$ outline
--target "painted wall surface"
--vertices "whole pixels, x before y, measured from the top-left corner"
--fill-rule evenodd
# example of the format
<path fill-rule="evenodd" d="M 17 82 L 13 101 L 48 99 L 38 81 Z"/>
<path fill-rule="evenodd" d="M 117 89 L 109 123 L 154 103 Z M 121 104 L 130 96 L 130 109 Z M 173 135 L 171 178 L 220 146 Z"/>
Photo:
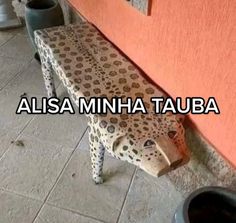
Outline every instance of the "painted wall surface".
<path fill-rule="evenodd" d="M 213 96 L 216 98 L 221 111 L 221 115 L 192 115 L 191 118 L 205 137 L 217 148 L 219 152 L 229 160 L 236 166 L 236 76 L 234 72 L 235 68 L 235 47 L 234 43 L 233 29 L 236 19 L 236 1 L 232 0 L 152 0 L 151 16 L 145 16 L 133 8 L 124 0 L 70 0 L 73 6 L 77 8 L 80 13 L 93 23 L 116 45 L 129 57 L 147 73 L 155 82 L 168 92 L 172 97 L 183 96 L 200 96 L 206 98 Z"/>

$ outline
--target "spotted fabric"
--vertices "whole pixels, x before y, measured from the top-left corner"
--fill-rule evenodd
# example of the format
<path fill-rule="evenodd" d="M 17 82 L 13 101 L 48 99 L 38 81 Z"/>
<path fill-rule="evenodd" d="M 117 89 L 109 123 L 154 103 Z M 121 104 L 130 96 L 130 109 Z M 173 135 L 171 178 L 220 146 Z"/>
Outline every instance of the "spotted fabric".
<path fill-rule="evenodd" d="M 134 100 L 139 96 L 144 101 L 148 114 L 137 113 L 132 115 L 128 114 L 87 114 L 89 130 L 90 151 L 92 163 L 93 177 L 96 183 L 102 183 L 102 169 L 105 149 L 113 156 L 121 160 L 127 161 L 139 167 L 154 176 L 160 176 L 186 163 L 189 157 L 187 148 L 185 143 L 184 130 L 180 117 L 169 113 L 164 115 L 153 113 L 153 105 L 150 101 L 151 97 L 165 97 L 164 93 L 151 83 L 142 75 L 141 71 L 128 60 L 108 41 L 103 36 L 93 25 L 84 22 L 78 24 L 51 28 L 43 30 L 39 30 L 35 32 L 35 40 L 40 56 L 42 64 L 42 70 L 48 95 L 48 97 L 56 96 L 52 73 L 56 73 L 67 89 L 74 102 L 79 105 L 78 101 L 80 97 L 84 97 L 88 100 L 93 97 L 106 97 L 110 99 L 113 97 L 121 97 L 125 102 L 129 96 Z"/>

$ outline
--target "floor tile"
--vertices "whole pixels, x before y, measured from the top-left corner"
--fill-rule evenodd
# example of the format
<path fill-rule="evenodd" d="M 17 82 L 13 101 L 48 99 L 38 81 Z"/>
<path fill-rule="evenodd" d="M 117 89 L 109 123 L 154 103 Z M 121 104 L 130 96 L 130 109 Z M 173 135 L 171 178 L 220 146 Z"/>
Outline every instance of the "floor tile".
<path fill-rule="evenodd" d="M 1 57 L 0 55 L 0 90 L 13 78 L 19 73 L 26 67 L 26 64 L 22 64 L 22 61 L 14 60 L 16 59 Z"/>
<path fill-rule="evenodd" d="M 19 145 L 13 144 L 10 149 L 6 152 L 0 161 L 0 188 L 15 192 L 35 199 L 44 200 L 46 196 L 49 192 L 63 168 L 68 159 L 71 154 L 72 150 L 71 148 L 66 148 L 60 145 L 51 144 L 47 143 L 41 141 L 36 138 L 28 137 L 23 135 L 19 138 L 23 141 L 23 145 Z"/>
<path fill-rule="evenodd" d="M 73 223 L 100 223 L 102 222 L 86 217 L 82 216 L 78 214 L 68 211 L 53 207 L 49 205 L 45 205 L 41 211 L 39 215 L 34 223 L 66 223 L 64 222 Z"/>
<path fill-rule="evenodd" d="M 26 26 L 21 27 L 12 29 L 4 30 L 0 31 L 0 47 L 1 45 L 1 40 L 8 40 L 16 35 L 23 35 L 28 36 L 28 34 Z"/>
<path fill-rule="evenodd" d="M 6 91 L 3 89 L 0 93 L 0 125 L 2 130 L 7 131 L 15 131 L 13 132 L 19 133 L 25 126 L 28 121 L 32 119 L 32 118 L 34 116 L 25 114 L 17 115 L 16 112 L 17 108 L 20 101 L 20 97 L 21 93 L 16 92 L 12 91 Z"/>
<path fill-rule="evenodd" d="M 8 33 L 18 35 L 23 35 L 28 36 L 28 32 L 26 26 L 22 26 L 24 27 L 15 28 L 15 29 L 6 30 Z"/>
<path fill-rule="evenodd" d="M 155 178 L 145 173 L 144 171 L 138 170 L 130 189 L 128 194 L 127 199 L 122 212 L 121 217 L 119 222 L 122 223 L 164 223 L 171 222 L 173 216 L 177 206 L 178 206 L 182 199 L 182 197 L 179 192 L 177 192 L 172 184 L 167 177 L 164 176 L 159 178 Z"/>
<path fill-rule="evenodd" d="M 33 57 L 33 50 L 30 44 L 30 42 L 29 38 L 24 35 L 16 35 L 5 44 L 0 48 L 0 55 L 16 59 L 23 61 L 30 61 Z"/>
<path fill-rule="evenodd" d="M 2 46 L 4 44 L 14 36 L 15 35 L 11 33 L 6 31 L 0 31 L 0 46 Z"/>
<path fill-rule="evenodd" d="M 32 223 L 32 222 L 40 208 L 41 204 L 42 203 L 28 198 L 27 198 L 13 194 L 2 191 L 0 191 L 0 222 L 3 223 Z"/>
<path fill-rule="evenodd" d="M 84 115 L 72 114 L 68 114 L 64 113 L 63 115 L 38 115 L 29 125 L 25 130 L 24 133 L 30 136 L 33 136 L 42 140 L 44 140 L 70 147 L 75 147 L 82 136 L 87 127 L 87 123 Z"/>
<path fill-rule="evenodd" d="M 67 91 L 65 86 L 64 86 L 62 82 L 61 82 L 57 89 L 56 90 L 58 98 L 63 99 L 65 97 L 69 97 L 68 91 Z"/>
<path fill-rule="evenodd" d="M 40 65 L 39 64 L 36 60 L 32 60 L 30 64 L 27 69 L 26 69 L 10 82 L 4 89 L 8 90 L 12 90 L 17 92 L 26 93 L 31 96 L 40 95 L 45 96 L 46 98 L 47 94 Z M 56 87 L 59 85 L 59 81 L 56 77 L 55 80 L 55 85 Z"/>
<path fill-rule="evenodd" d="M 87 130 L 84 134 L 84 135 L 80 142 L 78 146 L 78 148 L 85 151 L 89 151 L 90 150 L 89 141 L 88 131 Z"/>
<path fill-rule="evenodd" d="M 9 148 L 12 143 L 17 137 L 17 135 L 18 135 L 16 131 L 10 131 L 8 130 L 6 131 L 1 128 L 0 129 L 0 140 L 1 144 L 0 149 L 0 158 L 1 158 L 5 151 Z"/>
<path fill-rule="evenodd" d="M 105 183 L 96 186 L 92 179 L 89 152 L 78 149 L 74 154 L 57 185 L 54 189 L 49 198 L 48 202 L 58 207 L 66 208 L 85 215 L 90 216 L 103 221 L 112 223 L 117 221 L 122 205 L 129 187 L 130 182 L 134 171 L 134 166 L 124 162 L 108 157 L 106 157 L 104 164 L 104 175 Z"/>

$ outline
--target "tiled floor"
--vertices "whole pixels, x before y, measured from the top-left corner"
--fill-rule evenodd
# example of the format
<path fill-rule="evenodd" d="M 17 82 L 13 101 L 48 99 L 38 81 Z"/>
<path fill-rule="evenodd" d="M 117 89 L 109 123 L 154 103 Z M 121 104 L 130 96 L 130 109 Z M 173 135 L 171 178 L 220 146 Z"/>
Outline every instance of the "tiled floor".
<path fill-rule="evenodd" d="M 36 96 L 39 100 L 45 93 L 40 67 L 32 58 L 32 53 L 27 36 L 21 29 L 13 32 L 0 32 L 0 168 L 0 223 L 62 223 L 66 222 L 93 223 L 103 222 L 116 223 L 167 223 L 171 221 L 176 207 L 182 199 L 180 194 L 166 177 L 156 179 L 146 174 L 142 171 L 127 163 L 119 161 L 107 156 L 105 162 L 105 183 L 101 185 L 95 185 L 91 178 L 88 140 L 85 117 L 81 115 L 16 115 L 15 112 L 21 95 L 26 93 L 28 97 Z M 66 95 L 64 89 L 57 80 L 56 84 L 60 98 Z M 18 139 L 23 143 L 17 143 Z"/>

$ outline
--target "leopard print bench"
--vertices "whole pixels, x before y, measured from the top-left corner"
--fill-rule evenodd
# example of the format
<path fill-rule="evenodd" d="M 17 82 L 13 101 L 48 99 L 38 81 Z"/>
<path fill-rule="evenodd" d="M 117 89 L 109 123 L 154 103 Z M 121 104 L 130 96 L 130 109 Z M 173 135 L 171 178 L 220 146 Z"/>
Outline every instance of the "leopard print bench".
<path fill-rule="evenodd" d="M 87 114 L 89 130 L 90 150 L 93 174 L 93 178 L 96 183 L 102 183 L 102 169 L 105 149 L 114 157 L 121 160 L 127 161 L 139 167 L 153 176 L 160 176 L 186 163 L 189 159 L 188 150 L 185 143 L 184 130 L 180 119 L 176 115 L 170 114 L 154 114 L 152 103 L 150 103 L 151 97 L 164 97 L 164 93 L 143 77 L 142 73 L 128 60 L 108 41 L 103 36 L 93 25 L 84 22 L 80 24 L 49 28 L 44 30 L 39 30 L 35 32 L 35 41 L 41 58 L 42 70 L 48 95 L 48 97 L 55 97 L 56 95 L 53 79 L 53 72 L 55 72 L 66 87 L 70 95 L 77 106 L 80 97 L 84 97 L 88 100 L 93 97 L 106 97 L 110 99 L 114 97 L 130 98 L 135 99 L 141 96 L 149 113 L 145 114 L 138 113 L 130 115 L 126 114 Z"/>

